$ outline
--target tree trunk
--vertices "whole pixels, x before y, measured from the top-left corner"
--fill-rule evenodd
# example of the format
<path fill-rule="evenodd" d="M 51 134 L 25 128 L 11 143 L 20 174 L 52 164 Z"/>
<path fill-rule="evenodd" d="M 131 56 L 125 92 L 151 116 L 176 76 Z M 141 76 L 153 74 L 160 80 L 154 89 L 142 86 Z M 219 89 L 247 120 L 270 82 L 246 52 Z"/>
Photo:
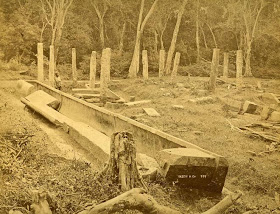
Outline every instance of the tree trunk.
<path fill-rule="evenodd" d="M 138 72 L 139 72 L 139 67 L 140 49 L 141 37 L 144 30 L 144 28 L 148 20 L 152 14 L 158 1 L 159 0 L 155 0 L 147 14 L 143 21 L 142 23 L 142 21 L 144 6 L 145 0 L 142 0 L 140 10 L 138 23 L 137 28 L 136 40 L 135 45 L 134 51 L 132 59 L 129 70 L 129 75 L 127 75 L 131 78 L 135 78 L 136 77 Z"/>
<path fill-rule="evenodd" d="M 157 59 L 158 56 L 158 34 L 156 30 L 154 30 L 154 54 Z"/>
<path fill-rule="evenodd" d="M 126 23 L 124 23 L 123 26 L 120 38 L 119 46 L 118 55 L 121 56 L 123 52 L 124 41 L 124 37 L 126 28 Z"/>
<path fill-rule="evenodd" d="M 249 76 L 253 76 L 251 70 L 251 45 L 252 43 L 250 39 L 249 41 L 247 41 L 246 55 L 245 62 L 245 71 L 244 76 L 251 77 Z"/>
<path fill-rule="evenodd" d="M 103 50 L 105 46 L 104 30 L 104 22 L 103 17 L 99 19 L 99 25 L 100 39 L 101 49 Z"/>
<path fill-rule="evenodd" d="M 138 187 L 143 187 L 147 189 L 146 185 L 144 184 L 142 179 L 139 173 L 137 168 L 136 157 L 136 149 L 132 134 L 128 132 L 118 132 L 113 134 L 111 138 L 110 151 L 110 157 L 109 162 L 105 168 L 101 173 L 100 176 L 109 176 L 115 182 L 119 184 L 122 191 L 127 191 L 133 188 Z"/>
<path fill-rule="evenodd" d="M 184 0 L 180 9 L 177 17 L 177 21 L 175 26 L 172 39 L 168 53 L 166 63 L 165 70 L 165 74 L 170 74 L 171 70 L 172 62 L 175 49 L 176 45 L 177 38 L 180 26 L 181 21 L 185 8 L 186 5 L 188 0 Z"/>
<path fill-rule="evenodd" d="M 172 209 L 165 206 L 159 205 L 152 196 L 148 195 L 144 190 L 139 188 L 136 188 L 122 194 L 117 197 L 105 202 L 95 206 L 88 211 L 81 212 L 84 214 L 107 214 L 114 213 L 118 211 L 122 212 L 123 210 L 130 209 L 138 210 L 139 211 L 146 214 L 155 214 L 153 213 L 162 214 L 180 214 L 181 212 Z"/>
<path fill-rule="evenodd" d="M 199 4 L 199 0 L 197 0 L 197 4 L 196 19 L 196 38 L 197 54 L 197 63 L 201 62 L 200 61 L 200 45 L 199 30 L 199 7 L 200 9 Z"/>
<path fill-rule="evenodd" d="M 211 71 L 210 76 L 209 89 L 210 91 L 215 92 L 216 86 L 216 79 L 218 71 L 219 59 L 219 52 L 220 50 L 216 48 L 213 50 L 213 54 L 211 66 Z"/>

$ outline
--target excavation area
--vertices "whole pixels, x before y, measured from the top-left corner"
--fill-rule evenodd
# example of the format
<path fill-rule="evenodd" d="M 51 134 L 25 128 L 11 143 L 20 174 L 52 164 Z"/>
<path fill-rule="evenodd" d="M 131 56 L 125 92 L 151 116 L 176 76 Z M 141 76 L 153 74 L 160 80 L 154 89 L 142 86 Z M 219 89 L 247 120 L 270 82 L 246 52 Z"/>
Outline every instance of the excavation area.
<path fill-rule="evenodd" d="M 51 109 L 57 113 L 48 115 L 49 111 L 47 107 L 43 114 L 37 109 L 41 100 L 31 103 L 31 95 L 24 95 L 17 87 L 18 82 L 14 80 L 1 80 L 0 97 L 0 115 L 1 121 L 0 136 L 0 213 L 16 211 L 27 213 L 45 206 L 44 201 L 48 203 L 47 207 L 53 213 L 99 213 L 91 211 L 106 202 L 105 207 L 111 207 L 110 199 L 120 196 L 124 192 L 119 183 L 106 174 L 100 176 L 106 167 L 106 162 L 110 163 L 110 141 L 126 142 L 130 137 L 126 132 L 133 134 L 137 156 L 137 166 L 142 178 L 138 186 L 146 191 L 144 195 L 156 201 L 156 208 L 161 207 L 175 213 L 203 213 L 229 196 L 239 194 L 238 199 L 225 209 L 225 213 L 279 213 L 280 171 L 279 135 L 280 127 L 274 112 L 264 117 L 264 107 L 276 101 L 268 98 L 272 95 L 279 101 L 279 81 L 251 78 L 246 78 L 242 89 L 235 88 L 235 82 L 230 79 L 218 81 L 215 95 L 204 88 L 209 78 L 180 76 L 178 79 L 162 78 L 112 80 L 108 86 L 111 92 L 107 97 L 106 102 L 96 101 L 97 96 L 81 95 L 81 90 L 90 90 L 86 94 L 97 94 L 85 86 L 84 82 L 78 82 L 74 88 L 67 82 L 62 82 L 61 105 Z M 186 174 L 185 168 L 176 168 L 175 161 L 167 158 L 171 167 L 164 173 L 153 172 L 151 164 L 146 168 L 145 162 L 152 163 L 155 159 L 159 164 L 159 168 L 164 169 L 159 162 L 167 157 L 165 153 L 169 152 L 178 155 L 186 154 L 186 150 L 192 151 L 192 156 L 188 157 L 189 165 L 184 162 L 184 166 L 197 166 L 196 170 Z M 221 179 L 221 191 L 214 191 L 204 178 L 212 173 L 212 160 L 217 162 L 218 156 L 220 161 L 216 168 L 216 172 L 224 172 L 218 168 L 224 166 L 226 178 Z M 66 98 L 93 109 L 95 113 L 81 113 L 85 119 L 79 119 L 79 112 L 84 111 L 66 102 Z M 35 93 L 41 91 L 57 99 L 54 91 L 35 81 L 29 83 L 36 87 Z M 141 213 L 139 207 L 125 206 L 112 211 L 118 213 Z M 112 99 L 112 93 L 123 100 L 117 102 Z M 111 124 L 109 115 L 114 116 L 115 122 Z M 122 133 L 112 138 L 114 132 Z M 152 171 L 145 177 L 145 170 Z M 147 142 L 137 142 L 148 138 Z M 171 179 L 174 174 L 179 179 Z M 179 185 L 186 181 L 187 185 Z M 221 159 L 226 161 L 223 166 Z M 35 196 L 39 197 L 36 204 Z M 79 122 L 78 126 L 72 121 Z M 208 167 L 206 171 L 201 167 Z M 213 211 L 208 213 L 220 213 Z"/>

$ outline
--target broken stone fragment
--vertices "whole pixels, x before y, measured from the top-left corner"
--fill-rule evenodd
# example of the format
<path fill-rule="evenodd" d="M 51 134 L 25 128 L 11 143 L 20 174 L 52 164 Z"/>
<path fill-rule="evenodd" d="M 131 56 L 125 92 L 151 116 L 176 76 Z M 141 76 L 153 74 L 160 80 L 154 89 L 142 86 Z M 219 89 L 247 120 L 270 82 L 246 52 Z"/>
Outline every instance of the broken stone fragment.
<path fill-rule="evenodd" d="M 184 86 L 184 84 L 182 83 L 176 83 L 176 87 L 181 88 L 185 87 Z"/>
<path fill-rule="evenodd" d="M 159 117 L 160 115 L 155 109 L 151 108 L 143 108 L 144 112 L 148 115 L 154 117 Z"/>
<path fill-rule="evenodd" d="M 127 106 L 132 106 L 144 104 L 149 103 L 152 101 L 150 100 L 139 100 L 141 101 L 128 102 L 124 104 Z"/>
<path fill-rule="evenodd" d="M 243 113 L 247 113 L 254 114 L 256 112 L 258 105 L 254 103 L 249 101 L 245 101 L 245 103 L 243 105 Z"/>
<path fill-rule="evenodd" d="M 122 103 L 118 103 L 106 102 L 105 107 L 107 108 L 114 109 L 118 109 L 124 106 L 123 105 Z"/>
<path fill-rule="evenodd" d="M 129 101 L 132 102 L 136 101 L 135 100 L 135 96 L 130 96 L 130 97 Z"/>

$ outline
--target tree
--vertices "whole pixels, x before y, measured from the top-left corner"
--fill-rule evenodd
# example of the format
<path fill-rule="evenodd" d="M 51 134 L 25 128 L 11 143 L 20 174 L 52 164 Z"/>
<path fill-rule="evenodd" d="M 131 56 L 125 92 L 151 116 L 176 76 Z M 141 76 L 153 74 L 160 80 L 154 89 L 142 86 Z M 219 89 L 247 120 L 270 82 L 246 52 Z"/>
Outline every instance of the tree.
<path fill-rule="evenodd" d="M 159 0 L 155 0 L 152 5 L 150 9 L 145 17 L 143 21 L 142 22 L 143 16 L 143 15 L 145 0 L 141 0 L 141 2 L 139 16 L 137 28 L 136 38 L 135 42 L 134 51 L 131 63 L 129 69 L 129 76 L 130 78 L 134 78 L 136 77 L 139 70 L 140 53 L 140 49 L 141 37 L 144 30 L 144 28 L 148 20 L 152 14 L 158 1 Z"/>
<path fill-rule="evenodd" d="M 167 57 L 165 69 L 165 74 L 170 74 L 171 72 L 171 66 L 174 53 L 177 39 L 178 34 L 182 18 L 182 17 L 184 13 L 186 4 L 187 4 L 188 0 L 183 0 L 183 1 L 178 13 L 177 18 L 176 24 L 174 29 L 173 34 L 172 40 L 170 45 Z"/>
<path fill-rule="evenodd" d="M 56 63 L 57 60 L 62 33 L 63 27 L 65 22 L 65 18 L 69 9 L 73 2 L 73 0 L 40 0 L 41 2 L 41 8 L 48 24 L 51 28 L 51 43 L 54 47 L 55 61 Z"/>

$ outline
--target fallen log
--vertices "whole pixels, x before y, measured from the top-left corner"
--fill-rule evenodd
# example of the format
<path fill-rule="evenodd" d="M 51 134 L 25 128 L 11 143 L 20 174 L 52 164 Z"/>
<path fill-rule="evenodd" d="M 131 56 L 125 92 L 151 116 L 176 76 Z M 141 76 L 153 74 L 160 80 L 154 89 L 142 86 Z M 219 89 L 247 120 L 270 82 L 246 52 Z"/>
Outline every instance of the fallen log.
<path fill-rule="evenodd" d="M 249 135 L 256 136 L 260 137 L 266 140 L 279 143 L 280 142 L 280 138 L 277 136 L 273 136 L 270 134 L 263 132 L 254 131 L 253 129 L 246 127 L 240 127 L 241 130 L 245 130 L 249 132 Z"/>
<path fill-rule="evenodd" d="M 144 189 L 138 188 L 134 188 L 112 199 L 98 205 L 97 205 L 89 210 L 81 212 L 83 214 L 107 214 L 114 213 L 117 211 L 122 211 L 128 209 L 132 209 L 137 210 L 143 213 L 148 214 L 156 213 L 159 214 L 178 214 L 182 213 L 178 211 L 165 206 L 159 205 L 152 196 L 148 195 Z"/>
<path fill-rule="evenodd" d="M 242 194 L 240 191 L 239 193 L 235 193 L 231 194 L 226 197 L 221 201 L 217 204 L 205 212 L 201 213 L 204 214 L 219 214 L 223 213 L 239 199 L 242 195 Z"/>

